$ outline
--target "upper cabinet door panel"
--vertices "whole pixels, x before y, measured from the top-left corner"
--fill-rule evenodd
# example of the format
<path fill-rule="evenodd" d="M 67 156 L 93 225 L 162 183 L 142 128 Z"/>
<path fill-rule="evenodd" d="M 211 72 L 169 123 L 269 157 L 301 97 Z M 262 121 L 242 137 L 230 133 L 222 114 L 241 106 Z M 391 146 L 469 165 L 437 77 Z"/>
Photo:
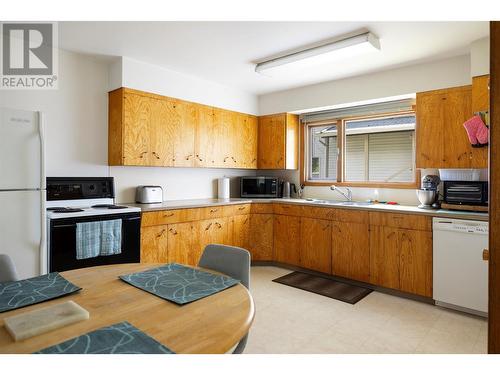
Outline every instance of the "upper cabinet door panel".
<path fill-rule="evenodd" d="M 259 132 L 258 137 L 259 141 L 258 150 L 258 168 L 263 169 L 285 169 L 286 145 L 285 147 L 286 137 L 286 115 L 283 114 L 279 115 L 272 115 L 259 118 Z"/>
<path fill-rule="evenodd" d="M 426 93 L 417 93 L 416 102 L 417 107 L 416 112 L 417 127 L 416 130 L 416 164 L 417 168 L 435 168 L 444 162 L 444 152 L 443 148 L 444 138 L 444 108 L 442 103 L 447 97 L 427 92 Z"/>
<path fill-rule="evenodd" d="M 179 167 L 191 167 L 195 165 L 195 138 L 198 120 L 197 104 L 178 100 L 174 100 L 172 115 L 174 118 L 173 124 L 175 124 L 174 130 L 174 166 Z"/>
<path fill-rule="evenodd" d="M 176 113 L 174 101 L 167 101 L 152 99 L 153 103 L 151 117 L 152 115 L 151 144 L 151 164 L 154 166 L 173 166 L 175 133 L 179 122 L 179 118 Z"/>
<path fill-rule="evenodd" d="M 127 92 L 124 96 L 124 104 L 123 115 L 124 119 L 123 140 L 123 146 L 124 150 L 123 155 L 123 161 L 124 165 L 129 165 L 146 166 L 151 164 L 150 154 L 150 150 L 152 122 L 152 115 L 154 100 L 148 97 Z"/>
<path fill-rule="evenodd" d="M 445 168 L 470 168 L 472 147 L 469 140 L 465 129 L 462 124 L 472 117 L 471 104 L 471 88 L 450 90 L 447 94 L 446 99 L 443 104 L 444 108 L 445 130 L 444 142 L 445 164 Z"/>
<path fill-rule="evenodd" d="M 217 163 L 216 158 L 217 151 L 215 147 L 215 143 L 213 141 L 217 135 L 215 116 L 215 111 L 213 107 L 200 105 L 198 108 L 198 119 L 195 142 L 195 166 L 200 167 L 215 167 Z"/>

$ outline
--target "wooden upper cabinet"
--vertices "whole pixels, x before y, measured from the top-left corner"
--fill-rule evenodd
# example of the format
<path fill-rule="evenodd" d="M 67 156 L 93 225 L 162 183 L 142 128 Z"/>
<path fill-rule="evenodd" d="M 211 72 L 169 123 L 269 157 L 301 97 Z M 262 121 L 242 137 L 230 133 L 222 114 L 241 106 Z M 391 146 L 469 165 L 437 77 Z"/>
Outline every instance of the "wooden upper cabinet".
<path fill-rule="evenodd" d="M 473 113 L 489 111 L 490 102 L 489 91 L 489 75 L 484 75 L 482 76 L 473 77 L 472 84 L 472 111 Z"/>
<path fill-rule="evenodd" d="M 463 123 L 472 117 L 472 85 L 453 88 L 417 93 L 417 102 L 416 113 L 417 117 L 416 144 L 417 153 L 416 158 L 417 168 L 487 168 L 487 161 L 484 151 L 479 151 L 471 146 Z"/>
<path fill-rule="evenodd" d="M 121 115 L 123 120 L 123 127 L 121 130 L 122 139 L 120 143 L 121 152 L 117 154 L 116 165 L 137 165 L 139 166 L 151 164 L 151 133 L 154 127 L 152 112 L 156 109 L 155 105 L 155 101 L 143 96 L 131 93 L 123 95 L 123 112 Z M 110 139 L 115 134 L 110 133 Z M 112 166 L 116 163 L 112 161 Z M 120 91 L 118 94 L 122 95 Z"/>
<path fill-rule="evenodd" d="M 297 115 L 284 113 L 282 114 L 269 115 L 259 117 L 258 134 L 258 156 L 257 165 L 259 169 L 298 169 L 299 131 L 299 121 Z"/>
<path fill-rule="evenodd" d="M 109 165 L 193 167 L 246 168 L 257 168 L 257 117 L 242 113 L 217 108 L 177 99 L 125 88 L 120 88 L 109 93 L 109 120 L 108 161 Z"/>
<path fill-rule="evenodd" d="M 200 167 L 217 167 L 216 160 L 219 155 L 216 151 L 216 142 L 212 142 L 217 136 L 217 131 L 215 115 L 215 110 L 213 107 L 205 106 L 199 106 L 198 111 L 198 124 L 196 132 L 195 145 L 195 166 Z"/>
<path fill-rule="evenodd" d="M 174 166 L 179 167 L 193 167 L 195 164 L 195 137 L 197 129 L 198 119 L 198 108 L 196 104 L 175 99 L 169 99 L 172 103 L 173 109 L 171 114 L 175 120 L 174 121 L 175 126 L 173 130 L 174 142 Z"/>

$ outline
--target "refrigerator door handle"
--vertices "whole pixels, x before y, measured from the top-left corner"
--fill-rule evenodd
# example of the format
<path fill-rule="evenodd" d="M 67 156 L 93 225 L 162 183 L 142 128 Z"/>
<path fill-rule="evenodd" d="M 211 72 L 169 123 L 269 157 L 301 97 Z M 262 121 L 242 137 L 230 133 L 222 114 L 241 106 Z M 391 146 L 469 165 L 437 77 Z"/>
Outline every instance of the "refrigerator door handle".
<path fill-rule="evenodd" d="M 47 242 L 47 226 L 46 211 L 46 207 L 45 202 L 46 194 L 45 190 L 40 190 L 40 210 L 41 230 L 40 243 L 39 247 L 40 255 L 40 274 L 42 275 L 48 273 L 48 265 Z"/>
<path fill-rule="evenodd" d="M 40 141 L 40 180 L 41 178 L 40 185 L 40 189 L 44 190 L 46 187 L 45 163 L 45 135 L 44 114 L 39 111 L 38 114 L 39 133 Z M 44 198 L 45 201 L 45 197 Z"/>

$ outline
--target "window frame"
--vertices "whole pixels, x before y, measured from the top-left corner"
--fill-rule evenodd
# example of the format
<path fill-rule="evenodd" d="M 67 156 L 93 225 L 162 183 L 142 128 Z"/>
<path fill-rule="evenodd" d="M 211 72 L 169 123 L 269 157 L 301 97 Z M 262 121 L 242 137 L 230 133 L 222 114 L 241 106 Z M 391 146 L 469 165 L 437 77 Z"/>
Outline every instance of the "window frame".
<path fill-rule="evenodd" d="M 345 180 L 345 167 L 344 163 L 345 155 L 345 123 L 349 121 L 357 120 L 383 118 L 410 115 L 416 115 L 415 110 L 406 111 L 386 113 L 373 115 L 355 116 L 328 121 L 322 121 L 310 123 L 301 123 L 300 176 L 301 184 L 308 186 L 329 186 L 333 184 L 340 186 L 380 188 L 399 188 L 414 189 L 419 187 L 420 175 L 420 171 L 416 167 L 417 144 L 415 143 L 414 168 L 414 181 L 410 182 L 378 182 L 362 181 L 350 182 Z M 337 132 L 338 136 L 337 143 L 339 151 L 337 165 L 337 180 L 309 180 L 308 167 L 309 149 L 309 127 L 315 127 L 324 126 L 329 124 L 337 126 Z M 416 143 L 416 134 L 418 130 L 418 125 L 415 121 L 415 141 Z"/>

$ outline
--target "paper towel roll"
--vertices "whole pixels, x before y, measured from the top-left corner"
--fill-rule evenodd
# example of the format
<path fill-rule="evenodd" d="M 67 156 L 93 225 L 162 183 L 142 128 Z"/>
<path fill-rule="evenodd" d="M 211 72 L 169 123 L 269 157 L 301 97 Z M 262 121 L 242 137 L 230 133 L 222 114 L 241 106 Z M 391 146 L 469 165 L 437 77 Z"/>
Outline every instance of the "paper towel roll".
<path fill-rule="evenodd" d="M 230 181 L 229 177 L 223 177 L 218 179 L 218 198 L 221 199 L 229 199 L 230 197 Z"/>

